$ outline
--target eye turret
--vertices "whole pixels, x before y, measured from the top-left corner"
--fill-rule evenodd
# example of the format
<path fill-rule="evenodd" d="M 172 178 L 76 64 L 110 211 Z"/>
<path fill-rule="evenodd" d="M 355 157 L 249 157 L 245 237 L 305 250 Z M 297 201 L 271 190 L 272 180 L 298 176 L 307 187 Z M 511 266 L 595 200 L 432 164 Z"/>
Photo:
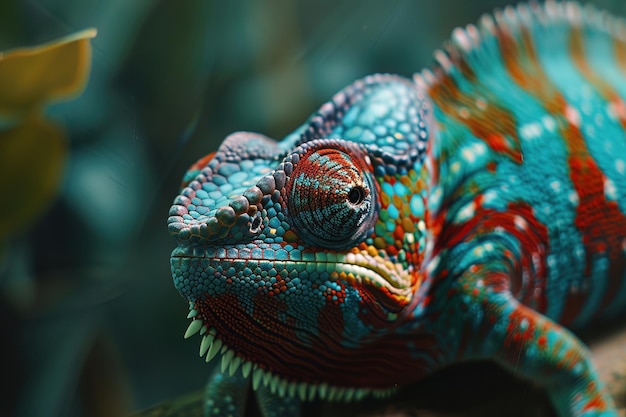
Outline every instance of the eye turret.
<path fill-rule="evenodd" d="M 349 149 L 340 149 L 317 146 L 302 154 L 295 165 L 287 186 L 287 203 L 288 217 L 293 227 L 300 237 L 311 245 L 335 249 L 352 247 L 370 234 L 376 220 L 376 191 L 371 173 L 372 170 L 368 159 L 359 148 Z"/>

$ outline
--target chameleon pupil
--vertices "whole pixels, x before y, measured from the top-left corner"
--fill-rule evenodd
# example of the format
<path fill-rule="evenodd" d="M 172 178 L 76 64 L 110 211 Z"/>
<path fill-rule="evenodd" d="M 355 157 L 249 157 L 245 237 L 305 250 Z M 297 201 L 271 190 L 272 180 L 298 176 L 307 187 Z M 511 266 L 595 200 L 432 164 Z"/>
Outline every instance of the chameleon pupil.
<path fill-rule="evenodd" d="M 358 186 L 356 186 L 350 190 L 348 196 L 349 202 L 353 204 L 354 205 L 360 205 L 365 199 L 365 191 L 362 187 Z"/>

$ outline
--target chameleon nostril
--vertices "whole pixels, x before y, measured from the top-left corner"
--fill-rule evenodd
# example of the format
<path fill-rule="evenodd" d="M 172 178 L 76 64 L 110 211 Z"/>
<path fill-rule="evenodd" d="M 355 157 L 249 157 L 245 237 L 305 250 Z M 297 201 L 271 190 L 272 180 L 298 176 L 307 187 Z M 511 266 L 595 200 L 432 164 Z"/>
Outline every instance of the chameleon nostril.
<path fill-rule="evenodd" d="M 252 221 L 249 230 L 252 233 L 256 233 L 259 231 L 261 224 L 262 220 L 260 215 L 257 215 Z"/>

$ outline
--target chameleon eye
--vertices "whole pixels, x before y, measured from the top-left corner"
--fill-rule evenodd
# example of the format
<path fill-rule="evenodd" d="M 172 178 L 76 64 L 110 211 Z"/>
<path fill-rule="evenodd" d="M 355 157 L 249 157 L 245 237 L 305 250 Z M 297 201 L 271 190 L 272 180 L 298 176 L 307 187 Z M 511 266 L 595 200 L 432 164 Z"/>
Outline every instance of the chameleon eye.
<path fill-rule="evenodd" d="M 370 234 L 376 220 L 376 197 L 370 168 L 362 156 L 338 149 L 324 148 L 304 154 L 294 168 L 287 186 L 287 210 L 290 223 L 301 238 L 311 245 L 329 248 L 349 248 Z"/>

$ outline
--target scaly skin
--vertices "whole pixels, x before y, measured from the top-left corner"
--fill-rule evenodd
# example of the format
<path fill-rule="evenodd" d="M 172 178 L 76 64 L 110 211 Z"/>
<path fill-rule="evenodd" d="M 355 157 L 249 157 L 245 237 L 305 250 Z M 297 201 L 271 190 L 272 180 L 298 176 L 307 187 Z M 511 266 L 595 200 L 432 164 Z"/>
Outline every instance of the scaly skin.
<path fill-rule="evenodd" d="M 191 323 L 185 337 L 202 333 L 200 353 L 207 361 L 221 353 L 222 361 L 207 385 L 207 415 L 243 415 L 247 392 L 251 385 L 265 416 L 298 416 L 301 400 L 353 400 L 369 395 L 383 396 L 442 367 L 462 360 L 489 359 L 546 389 L 559 416 L 614 416 L 616 411 L 597 378 L 585 347 L 570 331 L 626 312 L 626 103 L 626 47 L 623 38 L 626 26 L 607 15 L 571 4 L 548 3 L 543 6 L 519 6 L 483 19 L 479 27 L 455 30 L 451 44 L 435 54 L 436 65 L 410 79 L 389 75 L 372 75 L 349 86 L 320 108 L 305 124 L 279 143 L 254 133 L 234 133 L 217 150 L 192 166 L 170 211 L 169 229 L 180 245 L 172 252 L 171 267 L 176 287 L 189 302 Z"/>

